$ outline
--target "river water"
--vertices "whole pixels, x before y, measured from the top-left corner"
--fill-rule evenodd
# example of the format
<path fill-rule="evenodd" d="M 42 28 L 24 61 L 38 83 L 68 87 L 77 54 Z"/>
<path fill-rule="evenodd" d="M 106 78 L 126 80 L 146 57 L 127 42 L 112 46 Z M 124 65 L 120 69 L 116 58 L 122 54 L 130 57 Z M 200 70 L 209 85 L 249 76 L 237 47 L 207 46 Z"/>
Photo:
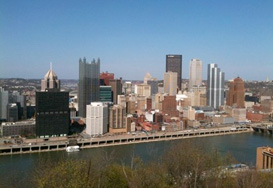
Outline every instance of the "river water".
<path fill-rule="evenodd" d="M 69 153 L 65 151 L 43 152 L 41 153 L 23 154 L 0 156 L 0 187 L 31 187 L 32 183 L 32 175 L 42 162 L 58 161 L 66 159 L 93 159 L 101 157 L 114 158 L 116 162 L 128 163 L 132 156 L 138 156 L 145 162 L 156 160 L 169 150 L 171 146 L 189 139 L 183 139 L 179 140 L 165 141 L 147 143 L 113 146 L 98 148 L 83 149 L 79 152 Z M 255 167 L 256 159 L 256 148 L 262 146 L 269 146 L 273 147 L 273 137 L 272 135 L 257 133 L 242 133 L 240 134 L 195 138 L 190 138 L 190 142 L 202 143 L 205 149 L 216 149 L 222 154 L 230 153 L 238 162 L 247 164 Z"/>

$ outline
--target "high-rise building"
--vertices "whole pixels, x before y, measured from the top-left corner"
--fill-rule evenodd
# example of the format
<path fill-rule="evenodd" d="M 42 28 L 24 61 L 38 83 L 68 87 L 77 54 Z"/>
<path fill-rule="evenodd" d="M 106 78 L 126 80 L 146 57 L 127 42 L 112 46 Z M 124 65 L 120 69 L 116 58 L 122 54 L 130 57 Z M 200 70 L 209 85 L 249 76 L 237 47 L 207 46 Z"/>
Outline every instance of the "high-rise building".
<path fill-rule="evenodd" d="M 102 82 L 104 83 L 100 85 L 103 85 L 109 86 L 109 81 L 113 79 L 114 79 L 114 73 L 113 73 L 104 72 L 100 73 L 100 80 L 104 81 Z"/>
<path fill-rule="evenodd" d="M 44 92 L 36 92 L 36 136 L 41 137 L 61 136 L 65 136 L 68 134 L 69 130 L 70 119 L 69 106 L 69 93 L 67 92 L 62 92 L 57 90 L 51 89 L 48 90 Z"/>
<path fill-rule="evenodd" d="M 133 93 L 132 92 L 132 82 L 125 82 L 122 87 L 122 89 L 125 95 Z"/>
<path fill-rule="evenodd" d="M 245 108 L 245 96 L 244 81 L 239 77 L 238 77 L 233 80 L 230 81 L 229 90 L 227 94 L 226 104 L 229 106 L 233 106 L 237 108 Z"/>
<path fill-rule="evenodd" d="M 149 80 L 148 79 L 147 84 L 150 85 L 151 89 L 151 95 L 154 95 L 158 93 L 158 81 L 156 80 Z"/>
<path fill-rule="evenodd" d="M 177 73 L 175 72 L 166 72 L 164 75 L 164 92 L 170 94 L 168 95 L 173 96 L 177 94 Z"/>
<path fill-rule="evenodd" d="M 217 64 L 208 64 L 207 81 L 207 105 L 212 107 L 215 109 L 220 109 L 218 108 L 222 105 L 224 105 L 224 84 L 225 76 L 224 72 L 222 72 L 221 73 L 220 68 L 217 67 Z"/>
<path fill-rule="evenodd" d="M 177 87 L 180 91 L 181 89 L 181 85 L 182 81 L 181 83 L 182 75 L 182 55 L 166 55 L 166 72 L 172 71 L 170 72 L 176 72 L 177 74 Z"/>
<path fill-rule="evenodd" d="M 116 104 L 117 104 L 117 96 L 122 94 L 122 85 L 121 81 L 123 80 L 120 79 L 114 79 L 109 81 L 109 85 L 112 87 L 113 97 L 113 103 Z"/>
<path fill-rule="evenodd" d="M 115 105 L 111 107 L 110 106 L 109 114 L 110 112 L 109 119 L 109 132 L 112 133 L 122 132 L 126 132 L 126 111 L 125 107 L 124 107 L 120 105 Z"/>
<path fill-rule="evenodd" d="M 110 86 L 100 86 L 100 100 L 98 101 L 103 102 L 113 102 L 112 87 Z"/>
<path fill-rule="evenodd" d="M 82 59 L 79 60 L 79 78 L 78 95 L 79 115 L 79 116 L 84 117 L 86 117 L 86 105 L 91 104 L 89 103 L 93 102 L 99 101 L 99 85 L 100 65 L 100 60 L 99 58 L 96 63 L 95 59 L 90 63 L 88 63 L 84 57 L 82 61 Z"/>
<path fill-rule="evenodd" d="M 192 89 L 193 86 L 201 86 L 202 82 L 202 61 L 198 59 L 193 59 L 190 61 L 190 65 L 189 80 L 189 88 L 188 88 L 189 90 Z"/>
<path fill-rule="evenodd" d="M 92 136 L 93 135 L 101 135 L 107 132 L 108 126 L 108 106 L 105 104 L 101 102 L 92 102 L 91 104 L 86 106 L 86 133 Z"/>
<path fill-rule="evenodd" d="M 8 91 L 5 91 L 4 88 L 0 87 L 0 121 L 1 119 L 3 120 L 7 120 L 7 106 L 9 102 L 9 95 Z"/>
<path fill-rule="evenodd" d="M 16 103 L 9 103 L 7 109 L 8 119 L 7 117 L 8 122 L 14 122 L 18 121 L 18 107 Z"/>
<path fill-rule="evenodd" d="M 57 76 L 53 70 L 52 71 L 52 66 L 51 64 L 50 69 L 46 74 L 47 75 L 45 75 L 43 80 L 41 80 L 41 91 L 45 91 L 47 89 L 60 89 L 60 81 L 59 81 Z"/>
<path fill-rule="evenodd" d="M 144 84 L 139 84 L 135 86 L 135 91 L 137 92 L 134 92 L 140 96 L 150 97 L 151 95 L 151 86 L 147 84 L 143 83 Z"/>

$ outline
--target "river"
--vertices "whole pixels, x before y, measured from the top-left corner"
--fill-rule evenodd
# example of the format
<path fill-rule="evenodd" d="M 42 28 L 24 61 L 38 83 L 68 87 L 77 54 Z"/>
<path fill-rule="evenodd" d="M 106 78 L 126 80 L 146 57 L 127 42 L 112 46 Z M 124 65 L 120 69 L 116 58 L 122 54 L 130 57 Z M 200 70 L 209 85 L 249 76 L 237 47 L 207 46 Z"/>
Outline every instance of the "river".
<path fill-rule="evenodd" d="M 80 152 L 68 153 L 64 151 L 59 151 L 36 153 L 23 154 L 0 156 L 0 187 L 31 187 L 33 178 L 32 175 L 42 162 L 58 161 L 66 159 L 92 159 L 104 156 L 105 157 L 113 157 L 118 162 L 123 162 L 127 163 L 131 158 L 133 156 L 138 156 L 145 162 L 155 160 L 160 157 L 169 150 L 171 146 L 189 139 L 183 139 L 179 140 L 165 141 L 147 143 L 133 144 L 116 146 L 112 146 L 100 148 L 83 149 Z M 238 162 L 247 164 L 251 166 L 255 166 L 256 160 L 256 148 L 262 146 L 273 146 L 273 136 L 271 135 L 258 133 L 252 132 L 254 133 L 245 133 L 229 135 L 207 137 L 195 138 L 189 138 L 191 142 L 202 143 L 205 149 L 216 149 L 222 154 L 230 153 Z"/>

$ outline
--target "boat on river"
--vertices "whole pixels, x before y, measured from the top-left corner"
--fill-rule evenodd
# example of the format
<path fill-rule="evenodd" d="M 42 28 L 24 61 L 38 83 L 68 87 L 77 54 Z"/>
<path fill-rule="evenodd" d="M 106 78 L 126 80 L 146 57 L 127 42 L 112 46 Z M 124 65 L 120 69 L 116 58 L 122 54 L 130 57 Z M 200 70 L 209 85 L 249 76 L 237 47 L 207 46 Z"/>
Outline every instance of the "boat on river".
<path fill-rule="evenodd" d="M 68 146 L 66 149 L 67 152 L 75 152 L 80 151 L 80 147 L 78 145 L 76 146 Z"/>

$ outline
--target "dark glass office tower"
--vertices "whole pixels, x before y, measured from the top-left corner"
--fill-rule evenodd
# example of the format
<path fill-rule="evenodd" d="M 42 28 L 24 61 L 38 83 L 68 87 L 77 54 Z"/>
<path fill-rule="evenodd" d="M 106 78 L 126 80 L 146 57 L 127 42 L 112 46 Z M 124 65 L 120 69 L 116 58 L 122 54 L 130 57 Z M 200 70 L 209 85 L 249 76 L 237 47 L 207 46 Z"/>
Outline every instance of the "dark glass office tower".
<path fill-rule="evenodd" d="M 170 71 L 172 72 L 176 72 L 178 76 L 177 77 L 177 85 L 179 90 L 181 90 L 181 86 L 182 72 L 182 55 L 166 55 L 166 72 Z"/>
<path fill-rule="evenodd" d="M 57 89 L 50 89 L 44 92 L 36 92 L 36 136 L 40 137 L 49 136 L 49 137 L 54 136 L 65 136 L 68 134 L 69 130 L 70 119 L 69 108 L 69 93 L 67 92 L 62 92 Z"/>
<path fill-rule="evenodd" d="M 99 80 L 100 72 L 100 60 L 99 58 L 96 63 L 95 59 L 90 63 L 88 63 L 84 57 L 82 61 L 82 59 L 79 60 L 79 77 L 78 96 L 79 116 L 84 117 L 86 117 L 86 105 L 91 104 L 89 103 L 99 101 L 99 92 L 100 78 Z"/>

